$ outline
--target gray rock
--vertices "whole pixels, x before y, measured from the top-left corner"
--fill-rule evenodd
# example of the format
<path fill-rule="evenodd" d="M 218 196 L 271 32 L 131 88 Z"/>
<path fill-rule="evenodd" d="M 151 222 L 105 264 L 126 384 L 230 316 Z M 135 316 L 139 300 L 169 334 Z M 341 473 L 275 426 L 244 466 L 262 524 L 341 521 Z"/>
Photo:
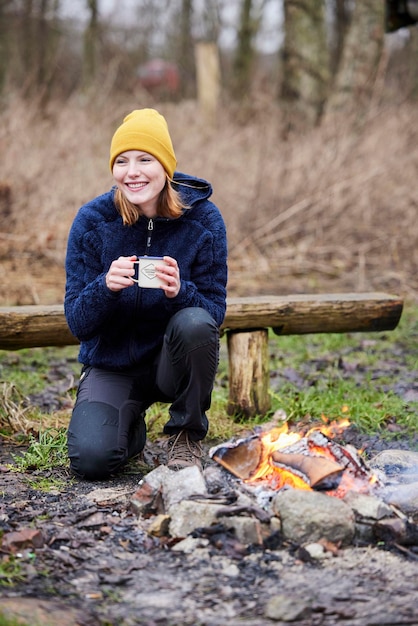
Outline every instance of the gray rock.
<path fill-rule="evenodd" d="M 401 510 L 405 514 L 414 516 L 418 515 L 418 482 L 411 483 L 385 487 L 381 492 L 381 496 L 387 504 L 391 504 Z"/>
<path fill-rule="evenodd" d="M 145 483 L 149 484 L 153 490 L 158 491 L 158 490 L 173 472 L 168 467 L 164 465 L 160 465 L 155 469 L 148 473 L 141 482 L 140 484 Z"/>
<path fill-rule="evenodd" d="M 275 621 L 290 622 L 308 618 L 310 614 L 309 602 L 305 599 L 292 597 L 279 594 L 272 597 L 267 603 L 265 610 L 266 617 Z"/>
<path fill-rule="evenodd" d="M 175 472 L 170 470 L 168 475 L 164 476 L 163 487 L 163 498 L 166 512 L 170 514 L 170 508 L 183 500 L 187 500 L 190 496 L 203 495 L 207 495 L 207 487 L 203 475 L 197 466 L 191 466 Z"/>
<path fill-rule="evenodd" d="M 180 538 L 184 538 L 197 528 L 209 526 L 217 521 L 217 513 L 219 505 L 208 503 L 196 502 L 189 500 L 183 500 L 171 508 L 171 520 L 169 526 L 169 532 L 172 537 Z"/>
<path fill-rule="evenodd" d="M 280 491 L 272 501 L 273 510 L 280 517 L 282 533 L 285 538 L 302 543 L 316 542 L 322 538 L 336 544 L 347 545 L 352 541 L 355 531 L 354 514 L 351 508 L 343 501 L 318 492 L 293 489 Z"/>
<path fill-rule="evenodd" d="M 408 476 L 410 476 L 412 480 L 417 480 L 418 466 L 418 452 L 399 449 L 383 450 L 369 461 L 369 466 L 373 469 L 380 470 L 387 478 L 394 477 L 403 482 L 408 481 Z"/>
<path fill-rule="evenodd" d="M 209 540 L 205 538 L 194 538 L 189 536 L 184 539 L 176 544 L 170 549 L 175 552 L 182 552 L 186 554 L 193 554 L 197 550 L 202 549 L 207 547 L 209 543 Z"/>
<path fill-rule="evenodd" d="M 219 518 L 219 522 L 223 524 L 228 528 L 234 528 L 236 538 L 244 545 L 262 545 L 262 534 L 260 522 L 256 518 L 245 516 L 229 516 Z"/>
<path fill-rule="evenodd" d="M 392 511 L 388 505 L 383 502 L 380 498 L 351 491 L 346 494 L 343 501 L 350 506 L 358 516 L 369 519 L 378 520 L 391 515 Z"/>
<path fill-rule="evenodd" d="M 304 548 L 309 554 L 313 559 L 319 560 L 333 557 L 332 553 L 328 552 L 322 544 L 316 543 L 310 543 L 306 545 L 305 544 Z"/>

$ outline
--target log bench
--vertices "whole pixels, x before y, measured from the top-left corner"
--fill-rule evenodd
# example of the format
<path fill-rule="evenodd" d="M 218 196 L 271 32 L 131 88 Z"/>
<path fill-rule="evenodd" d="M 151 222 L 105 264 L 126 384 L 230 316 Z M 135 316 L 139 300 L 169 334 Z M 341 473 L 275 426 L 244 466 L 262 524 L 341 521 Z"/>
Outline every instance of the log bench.
<path fill-rule="evenodd" d="M 403 309 L 403 301 L 399 296 L 383 293 L 341 293 L 329 294 L 239 297 L 228 298 L 226 315 L 221 331 L 227 335 L 228 360 L 229 372 L 228 380 L 229 388 L 228 413 L 246 416 L 263 415 L 270 409 L 269 381 L 268 331 L 270 327 L 276 335 L 294 335 L 316 333 L 374 332 L 392 330 L 398 325 Z M 79 341 L 71 334 L 65 319 L 63 305 L 29 305 L 10 307 L 0 307 L 0 349 L 13 351 L 25 348 L 74 345 Z"/>

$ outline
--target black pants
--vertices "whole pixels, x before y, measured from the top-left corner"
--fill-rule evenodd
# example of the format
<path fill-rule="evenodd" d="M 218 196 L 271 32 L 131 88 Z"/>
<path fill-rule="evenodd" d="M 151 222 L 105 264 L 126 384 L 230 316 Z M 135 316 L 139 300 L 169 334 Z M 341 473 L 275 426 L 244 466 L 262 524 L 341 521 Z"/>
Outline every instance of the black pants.
<path fill-rule="evenodd" d="M 204 438 L 208 429 L 206 411 L 210 408 L 211 397 L 219 356 L 219 330 L 214 320 L 203 308 L 186 308 L 176 313 L 167 325 L 163 345 L 158 357 L 148 368 L 113 371 L 104 370 L 94 367 L 87 367 L 83 370 L 68 431 L 68 450 L 72 470 L 80 477 L 93 480 L 106 478 L 144 448 L 146 437 L 145 414 L 147 408 L 156 401 L 170 402 L 169 419 L 164 428 L 164 433 L 172 435 L 186 428 L 192 439 L 199 440 Z"/>

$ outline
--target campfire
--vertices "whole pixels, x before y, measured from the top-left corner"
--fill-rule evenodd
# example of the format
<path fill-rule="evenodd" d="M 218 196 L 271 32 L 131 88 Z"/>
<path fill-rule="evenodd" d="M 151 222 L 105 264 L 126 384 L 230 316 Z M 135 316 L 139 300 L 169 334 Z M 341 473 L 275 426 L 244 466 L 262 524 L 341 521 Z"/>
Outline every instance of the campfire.
<path fill-rule="evenodd" d="M 176 551 L 189 551 L 213 544 L 218 549 L 232 550 L 235 558 L 250 545 L 274 549 L 286 542 L 290 545 L 313 546 L 312 550 L 337 552 L 341 548 L 352 544 L 367 545 L 376 541 L 390 541 L 400 545 L 416 541 L 416 524 L 405 512 L 417 510 L 408 504 L 413 490 L 410 484 L 391 484 L 385 471 L 387 456 L 373 458 L 366 464 L 360 452 L 351 446 L 336 442 L 346 440 L 348 421 L 339 421 L 292 433 L 287 424 L 256 430 L 242 438 L 225 442 L 210 449 L 209 454 L 212 460 L 202 471 L 196 466 L 187 467 L 175 473 L 162 463 L 144 477 L 130 501 L 131 509 L 144 520 L 149 535 L 163 538 Z M 415 456 L 405 458 L 398 449 L 395 456 L 399 463 L 414 462 Z"/>
<path fill-rule="evenodd" d="M 335 435 L 342 432 L 349 424 L 348 420 L 341 420 L 328 426 L 312 428 L 305 435 L 295 432 L 289 432 L 287 422 L 282 426 L 266 431 L 257 432 L 246 438 L 213 447 L 210 451 L 210 456 L 231 473 L 246 483 L 254 485 L 260 484 L 272 490 L 279 490 L 286 486 L 298 489 L 323 491 L 328 495 L 343 498 L 349 490 L 367 494 L 372 492 L 379 482 L 377 476 L 370 470 L 354 448 L 338 444 L 334 439 Z"/>

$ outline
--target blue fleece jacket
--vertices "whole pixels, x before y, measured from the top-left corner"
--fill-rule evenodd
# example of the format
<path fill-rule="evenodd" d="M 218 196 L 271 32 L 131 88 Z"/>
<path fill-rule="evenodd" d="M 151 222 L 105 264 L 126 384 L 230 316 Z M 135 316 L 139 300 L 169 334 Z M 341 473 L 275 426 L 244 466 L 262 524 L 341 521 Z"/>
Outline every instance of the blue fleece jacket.
<path fill-rule="evenodd" d="M 227 247 L 225 224 L 219 210 L 209 199 L 212 193 L 211 185 L 203 180 L 176 172 L 174 176 L 175 186 L 188 207 L 178 219 L 156 218 L 150 220 L 143 216 L 132 226 L 124 226 L 114 203 L 114 189 L 85 204 L 79 211 L 70 230 L 66 259 L 66 278 L 65 313 L 69 327 L 81 343 L 79 358 L 81 363 L 114 370 L 150 364 L 162 344 L 165 328 L 171 316 L 179 310 L 188 307 L 201 307 L 208 311 L 220 326 L 223 321 L 226 309 Z M 105 277 L 113 260 L 120 256 L 144 255 L 153 256 L 170 256 L 176 259 L 180 270 L 181 286 L 179 294 L 170 300 L 161 289 L 140 288 L 136 285 L 114 293 L 106 287 Z"/>

